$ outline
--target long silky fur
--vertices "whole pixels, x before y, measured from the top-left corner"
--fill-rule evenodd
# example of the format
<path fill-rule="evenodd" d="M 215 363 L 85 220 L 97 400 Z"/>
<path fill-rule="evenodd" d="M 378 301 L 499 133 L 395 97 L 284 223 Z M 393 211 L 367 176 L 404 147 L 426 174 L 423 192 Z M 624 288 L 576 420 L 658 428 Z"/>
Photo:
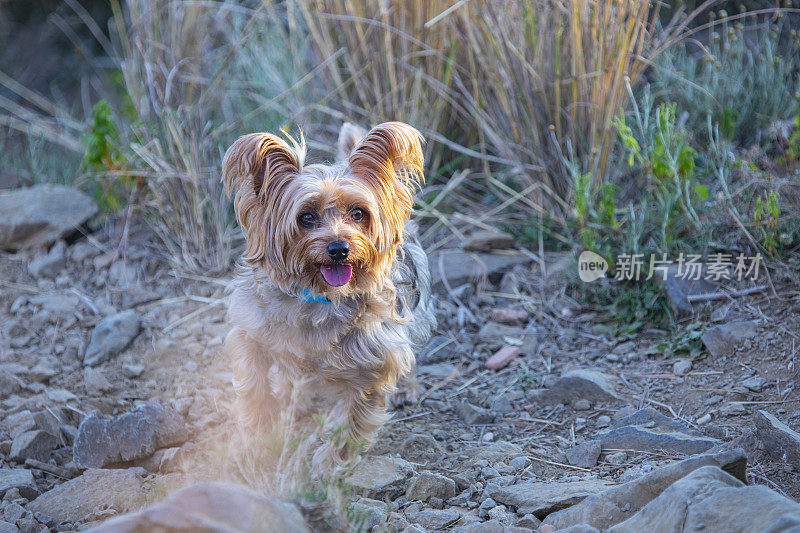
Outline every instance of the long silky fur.
<path fill-rule="evenodd" d="M 234 209 L 248 243 L 230 294 L 228 314 L 231 327 L 225 348 L 232 359 L 239 414 L 243 427 L 266 430 L 285 407 L 285 398 L 298 396 L 291 389 L 309 387 L 308 395 L 322 396 L 330 411 L 326 426 L 329 436 L 314 453 L 314 466 L 336 465 L 349 458 L 354 442 L 370 442 L 387 417 L 386 404 L 399 382 L 413 389 L 414 356 L 412 348 L 424 343 L 435 324 L 431 301 L 430 278 L 426 255 L 416 240 L 413 224 L 407 223 L 412 210 L 412 195 L 423 179 L 422 137 L 413 127 L 390 121 L 367 132 L 351 126 L 339 141 L 341 161 L 332 165 L 305 165 L 305 144 L 264 133 L 245 135 L 232 145 L 224 156 L 222 178 L 229 192 L 235 190 Z M 331 287 L 321 280 L 318 267 L 326 245 L 336 238 L 350 242 L 353 277 L 344 287 Z M 350 202 L 359 202 L 370 214 L 363 224 L 352 224 L 341 211 Z M 310 206 L 322 211 L 319 227 L 304 229 L 297 224 L 297 216 Z M 331 300 L 327 304 L 297 300 L 297 288 L 310 288 Z M 404 398 L 414 398 L 407 390 Z"/>

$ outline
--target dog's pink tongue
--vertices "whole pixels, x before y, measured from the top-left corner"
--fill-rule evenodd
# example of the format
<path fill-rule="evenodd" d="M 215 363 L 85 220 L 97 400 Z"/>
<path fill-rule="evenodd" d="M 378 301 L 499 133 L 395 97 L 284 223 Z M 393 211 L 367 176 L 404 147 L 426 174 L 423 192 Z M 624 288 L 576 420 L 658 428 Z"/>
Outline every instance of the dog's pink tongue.
<path fill-rule="evenodd" d="M 341 265 L 325 265 L 321 266 L 320 270 L 327 283 L 332 286 L 341 286 L 347 284 L 351 278 L 352 274 L 352 266 L 348 264 Z"/>

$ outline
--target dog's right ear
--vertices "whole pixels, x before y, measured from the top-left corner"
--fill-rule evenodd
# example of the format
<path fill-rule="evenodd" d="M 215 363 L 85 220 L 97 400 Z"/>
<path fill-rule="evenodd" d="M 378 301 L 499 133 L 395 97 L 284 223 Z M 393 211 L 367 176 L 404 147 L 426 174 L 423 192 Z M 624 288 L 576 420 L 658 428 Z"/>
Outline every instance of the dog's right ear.
<path fill-rule="evenodd" d="M 342 126 L 339 133 L 337 155 L 336 162 L 347 161 L 356 145 L 363 139 L 367 132 L 365 129 L 349 122 L 345 122 Z"/>
<path fill-rule="evenodd" d="M 222 181 L 229 196 L 235 187 L 239 193 L 247 196 L 251 194 L 258 198 L 262 198 L 266 189 L 301 172 L 305 153 L 305 143 L 302 137 L 300 143 L 289 137 L 294 146 L 290 146 L 286 141 L 274 135 L 266 133 L 252 133 L 241 137 L 234 142 L 224 155 L 222 166 Z"/>

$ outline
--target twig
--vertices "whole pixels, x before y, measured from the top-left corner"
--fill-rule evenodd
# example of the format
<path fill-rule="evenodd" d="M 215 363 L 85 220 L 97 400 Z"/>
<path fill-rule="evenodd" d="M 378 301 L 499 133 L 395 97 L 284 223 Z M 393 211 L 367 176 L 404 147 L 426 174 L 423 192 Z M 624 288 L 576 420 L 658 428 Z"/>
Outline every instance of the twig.
<path fill-rule="evenodd" d="M 759 285 L 757 286 L 730 292 L 719 291 L 710 293 L 696 294 L 688 295 L 686 299 L 688 303 L 726 299 L 730 297 L 737 297 L 744 296 L 765 291 L 767 289 L 767 285 Z"/>
<path fill-rule="evenodd" d="M 76 476 L 68 469 L 42 462 L 34 459 L 29 458 L 25 460 L 25 464 L 29 467 L 49 473 L 66 480 L 70 480 Z"/>

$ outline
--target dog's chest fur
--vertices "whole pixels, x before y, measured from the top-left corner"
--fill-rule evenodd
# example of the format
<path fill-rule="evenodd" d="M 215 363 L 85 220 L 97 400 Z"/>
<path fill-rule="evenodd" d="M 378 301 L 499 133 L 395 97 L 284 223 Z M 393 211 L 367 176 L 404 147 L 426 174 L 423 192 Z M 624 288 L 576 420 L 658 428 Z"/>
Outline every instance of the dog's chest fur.
<path fill-rule="evenodd" d="M 344 381 L 356 387 L 373 381 L 380 388 L 385 381 L 394 382 L 398 375 L 409 371 L 413 366 L 413 355 L 410 350 L 407 327 L 390 319 L 388 313 L 389 305 L 373 295 L 368 298 L 351 298 L 329 303 L 302 301 L 282 291 L 266 280 L 259 278 L 258 270 L 244 269 L 235 280 L 229 308 L 229 319 L 232 325 L 245 330 L 250 338 L 261 346 L 265 355 L 264 364 L 278 363 L 285 373 L 299 378 L 315 375 L 331 381 Z"/>

